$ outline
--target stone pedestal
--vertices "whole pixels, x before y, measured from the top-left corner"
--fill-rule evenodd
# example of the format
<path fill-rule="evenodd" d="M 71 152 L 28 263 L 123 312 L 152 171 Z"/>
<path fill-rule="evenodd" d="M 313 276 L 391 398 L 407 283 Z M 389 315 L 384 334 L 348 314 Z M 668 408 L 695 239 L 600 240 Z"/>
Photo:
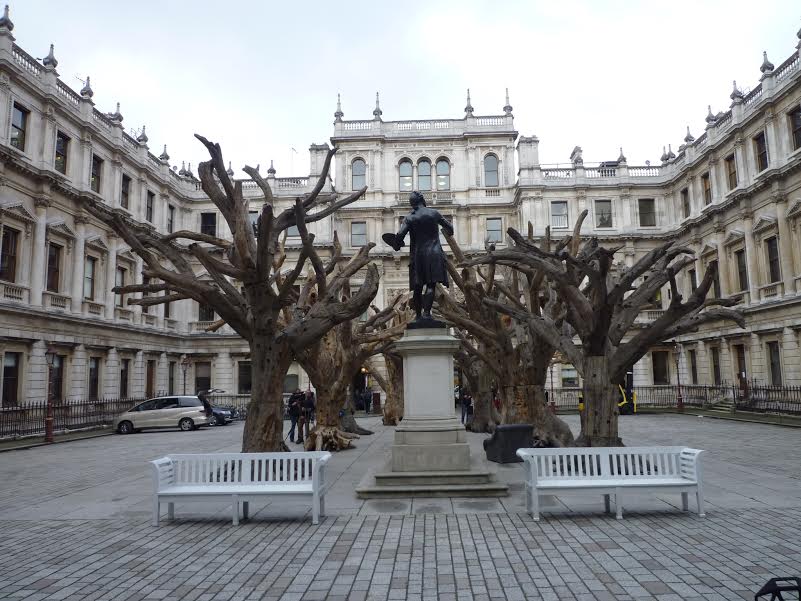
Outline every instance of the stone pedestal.
<path fill-rule="evenodd" d="M 395 496 L 505 496 L 508 492 L 508 486 L 496 482 L 479 457 L 471 459 L 466 432 L 455 413 L 454 390 L 454 355 L 460 343 L 443 328 L 409 329 L 395 347 L 404 360 L 404 418 L 396 428 L 390 459 L 383 469 L 367 474 L 355 491 L 360 498 Z"/>

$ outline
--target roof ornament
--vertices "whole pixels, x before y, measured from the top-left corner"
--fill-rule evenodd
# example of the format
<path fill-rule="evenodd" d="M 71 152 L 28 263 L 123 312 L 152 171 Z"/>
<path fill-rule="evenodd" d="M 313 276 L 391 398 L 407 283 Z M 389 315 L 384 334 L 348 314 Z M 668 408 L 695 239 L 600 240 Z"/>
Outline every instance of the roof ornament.
<path fill-rule="evenodd" d="M 94 94 L 90 84 L 90 77 L 87 75 L 86 80 L 84 87 L 80 91 L 80 95 L 85 98 L 90 99 Z"/>
<path fill-rule="evenodd" d="M 474 109 L 471 103 L 470 93 L 470 89 L 468 87 L 467 92 L 467 103 L 464 110 L 465 110 L 466 116 L 472 116 L 474 111 Z"/>
<path fill-rule="evenodd" d="M 182 161 L 182 165 L 180 170 L 178 171 L 178 175 L 181 176 L 186 176 L 187 174 L 184 161 Z"/>
<path fill-rule="evenodd" d="M 147 144 L 148 140 L 148 138 L 146 134 L 146 127 L 147 126 L 143 125 L 142 130 L 138 137 L 137 136 L 137 141 L 141 144 Z"/>
<path fill-rule="evenodd" d="M 107 115 L 109 119 L 115 122 L 119 123 L 123 121 L 123 117 L 120 111 L 120 104 L 118 101 L 116 104 L 116 109 L 114 113 L 108 113 Z"/>
<path fill-rule="evenodd" d="M 54 69 L 57 67 L 58 62 L 54 55 L 54 44 L 51 43 L 48 55 L 42 60 L 43 66 Z"/>
<path fill-rule="evenodd" d="M 342 112 L 341 105 L 340 95 L 338 92 L 337 97 L 337 106 L 336 110 L 334 114 L 335 118 L 335 122 L 341 122 L 344 115 L 343 110 Z"/>
<path fill-rule="evenodd" d="M 687 132 L 685 138 L 684 136 L 684 141 L 687 145 L 695 141 L 695 137 L 691 134 L 690 129 L 688 124 L 687 128 Z"/>
<path fill-rule="evenodd" d="M 4 28 L 11 32 L 14 28 L 14 25 L 9 16 L 9 6 L 10 5 L 6 4 L 4 10 L 2 18 L 0 18 L 0 28 Z"/>
<path fill-rule="evenodd" d="M 662 163 L 666 163 L 668 159 L 668 157 L 665 146 L 663 146 L 663 151 L 661 156 L 660 159 Z"/>
<path fill-rule="evenodd" d="M 672 150 L 672 145 L 670 144 L 669 143 L 668 148 L 667 159 L 670 160 L 677 158 L 676 157 L 675 153 Z"/>
<path fill-rule="evenodd" d="M 270 166 L 267 172 L 268 172 L 268 175 L 273 176 L 275 175 L 276 171 L 273 164 L 273 160 L 271 158 Z"/>
<path fill-rule="evenodd" d="M 620 148 L 620 152 L 619 156 L 617 160 L 619 164 L 626 164 L 627 160 L 623 152 L 623 150 L 621 146 Z"/>
<path fill-rule="evenodd" d="M 763 51 L 763 62 L 761 66 L 760 65 L 760 70 L 763 74 L 767 74 L 772 73 L 775 67 L 768 59 L 766 51 Z"/>
<path fill-rule="evenodd" d="M 191 163 L 188 163 L 188 166 L 185 173 L 186 176 L 192 179 L 195 179 L 194 175 L 192 172 L 191 167 Z"/>
<path fill-rule="evenodd" d="M 505 98 L 506 102 L 505 106 L 503 108 L 504 113 L 507 115 L 511 116 L 513 108 L 510 104 L 508 88 L 506 88 L 506 94 Z"/>
<path fill-rule="evenodd" d="M 380 120 L 382 113 L 383 115 L 379 102 L 379 94 L 380 93 L 376 92 L 376 105 L 373 114 L 376 120 Z"/>
<path fill-rule="evenodd" d="M 170 158 L 167 152 L 167 146 L 168 145 L 164 144 L 163 151 L 159 157 L 158 158 L 162 161 L 169 161 Z"/>
<path fill-rule="evenodd" d="M 234 172 L 231 166 L 231 161 L 229 161 L 228 170 L 227 168 L 226 172 L 229 177 L 233 177 L 234 176 Z"/>
<path fill-rule="evenodd" d="M 744 96 L 741 90 L 738 89 L 736 82 L 734 79 L 733 84 L 733 90 L 730 97 L 734 103 L 742 102 Z"/>
<path fill-rule="evenodd" d="M 708 105 L 708 113 L 705 120 L 709 125 L 714 124 L 717 120 L 716 116 L 712 113 L 711 109 L 711 105 Z"/>

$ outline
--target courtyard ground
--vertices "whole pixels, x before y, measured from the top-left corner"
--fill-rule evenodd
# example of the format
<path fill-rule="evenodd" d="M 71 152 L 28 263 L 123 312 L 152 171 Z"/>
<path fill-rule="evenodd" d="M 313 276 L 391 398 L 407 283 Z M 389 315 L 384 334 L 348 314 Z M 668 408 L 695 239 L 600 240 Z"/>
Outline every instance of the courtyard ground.
<path fill-rule="evenodd" d="M 393 429 L 383 427 L 377 417 L 360 420 L 377 433 L 356 441 L 357 448 L 333 456 L 328 476 L 335 481 L 326 501 L 328 517 L 313 527 L 307 506 L 275 502 L 251 505 L 252 519 L 233 528 L 226 504 L 176 504 L 176 522 L 150 527 L 151 484 L 148 461 L 172 452 L 238 451 L 242 424 L 188 433 L 173 431 L 95 438 L 0 454 L 0 599 L 167 599 L 171 600 L 318 599 L 478 600 L 501 599 L 749 599 L 770 576 L 801 576 L 798 526 L 801 522 L 801 430 L 670 414 L 622 417 L 620 434 L 628 445 L 680 444 L 708 450 L 703 462 L 707 518 L 679 511 L 679 494 L 627 495 L 623 522 L 603 514 L 602 499 L 558 497 L 544 504 L 542 521 L 536 523 L 523 511 L 522 470 L 518 465 L 494 466 L 498 478 L 510 484 L 510 497 L 498 499 L 438 498 L 359 500 L 352 491 L 367 472 L 380 468 L 391 447 Z M 483 435 L 469 434 L 474 454 L 480 454 Z M 567 421 L 577 430 L 575 415 Z"/>

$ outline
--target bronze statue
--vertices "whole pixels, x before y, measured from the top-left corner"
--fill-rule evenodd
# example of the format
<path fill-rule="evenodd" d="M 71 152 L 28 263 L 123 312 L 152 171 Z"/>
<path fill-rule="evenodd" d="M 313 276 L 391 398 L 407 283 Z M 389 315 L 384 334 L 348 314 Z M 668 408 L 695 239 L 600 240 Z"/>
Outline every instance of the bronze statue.
<path fill-rule="evenodd" d="M 442 227 L 449 235 L 453 235 L 453 226 L 437 210 L 427 207 L 423 195 L 416 191 L 410 194 L 409 201 L 413 209 L 405 218 L 397 234 L 385 233 L 382 238 L 397 251 L 404 246 L 405 235 L 410 232 L 410 249 L 409 282 L 410 288 L 413 292 L 413 303 L 416 313 L 416 318 L 409 326 L 410 328 L 433 327 L 445 327 L 444 323 L 432 318 L 431 311 L 433 304 L 436 284 L 441 283 L 448 287 L 448 279 L 445 254 L 440 243 L 438 226 Z"/>

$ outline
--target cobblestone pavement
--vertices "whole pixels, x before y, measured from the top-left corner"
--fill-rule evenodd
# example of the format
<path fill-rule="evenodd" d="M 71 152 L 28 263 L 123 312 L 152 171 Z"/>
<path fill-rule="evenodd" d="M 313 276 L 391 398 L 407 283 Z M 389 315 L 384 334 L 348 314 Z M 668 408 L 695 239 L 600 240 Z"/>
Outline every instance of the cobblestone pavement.
<path fill-rule="evenodd" d="M 602 503 L 568 497 L 553 499 L 541 523 L 523 513 L 518 466 L 499 466 L 497 476 L 513 485 L 507 499 L 434 499 L 358 501 L 352 489 L 368 470 L 378 468 L 393 436 L 373 418 L 361 422 L 377 432 L 356 442 L 359 448 L 335 455 L 330 465 L 336 480 L 328 501 L 330 515 L 314 527 L 305 508 L 272 503 L 259 507 L 251 520 L 233 528 L 227 506 L 176 506 L 177 520 L 154 528 L 149 525 L 150 482 L 145 461 L 170 452 L 238 450 L 241 425 L 190 433 L 169 432 L 100 438 L 0 454 L 0 599 L 167 599 L 171 600 L 318 599 L 478 600 L 501 599 L 660 599 L 753 599 L 754 592 L 771 576 L 801 575 L 798 529 L 801 518 L 801 430 L 671 415 L 624 418 L 620 430 L 627 444 L 684 444 L 709 449 L 704 462 L 708 506 L 706 519 L 677 511 L 678 499 L 663 495 L 628 498 L 623 522 L 602 514 Z M 482 436 L 469 436 L 477 453 Z"/>

